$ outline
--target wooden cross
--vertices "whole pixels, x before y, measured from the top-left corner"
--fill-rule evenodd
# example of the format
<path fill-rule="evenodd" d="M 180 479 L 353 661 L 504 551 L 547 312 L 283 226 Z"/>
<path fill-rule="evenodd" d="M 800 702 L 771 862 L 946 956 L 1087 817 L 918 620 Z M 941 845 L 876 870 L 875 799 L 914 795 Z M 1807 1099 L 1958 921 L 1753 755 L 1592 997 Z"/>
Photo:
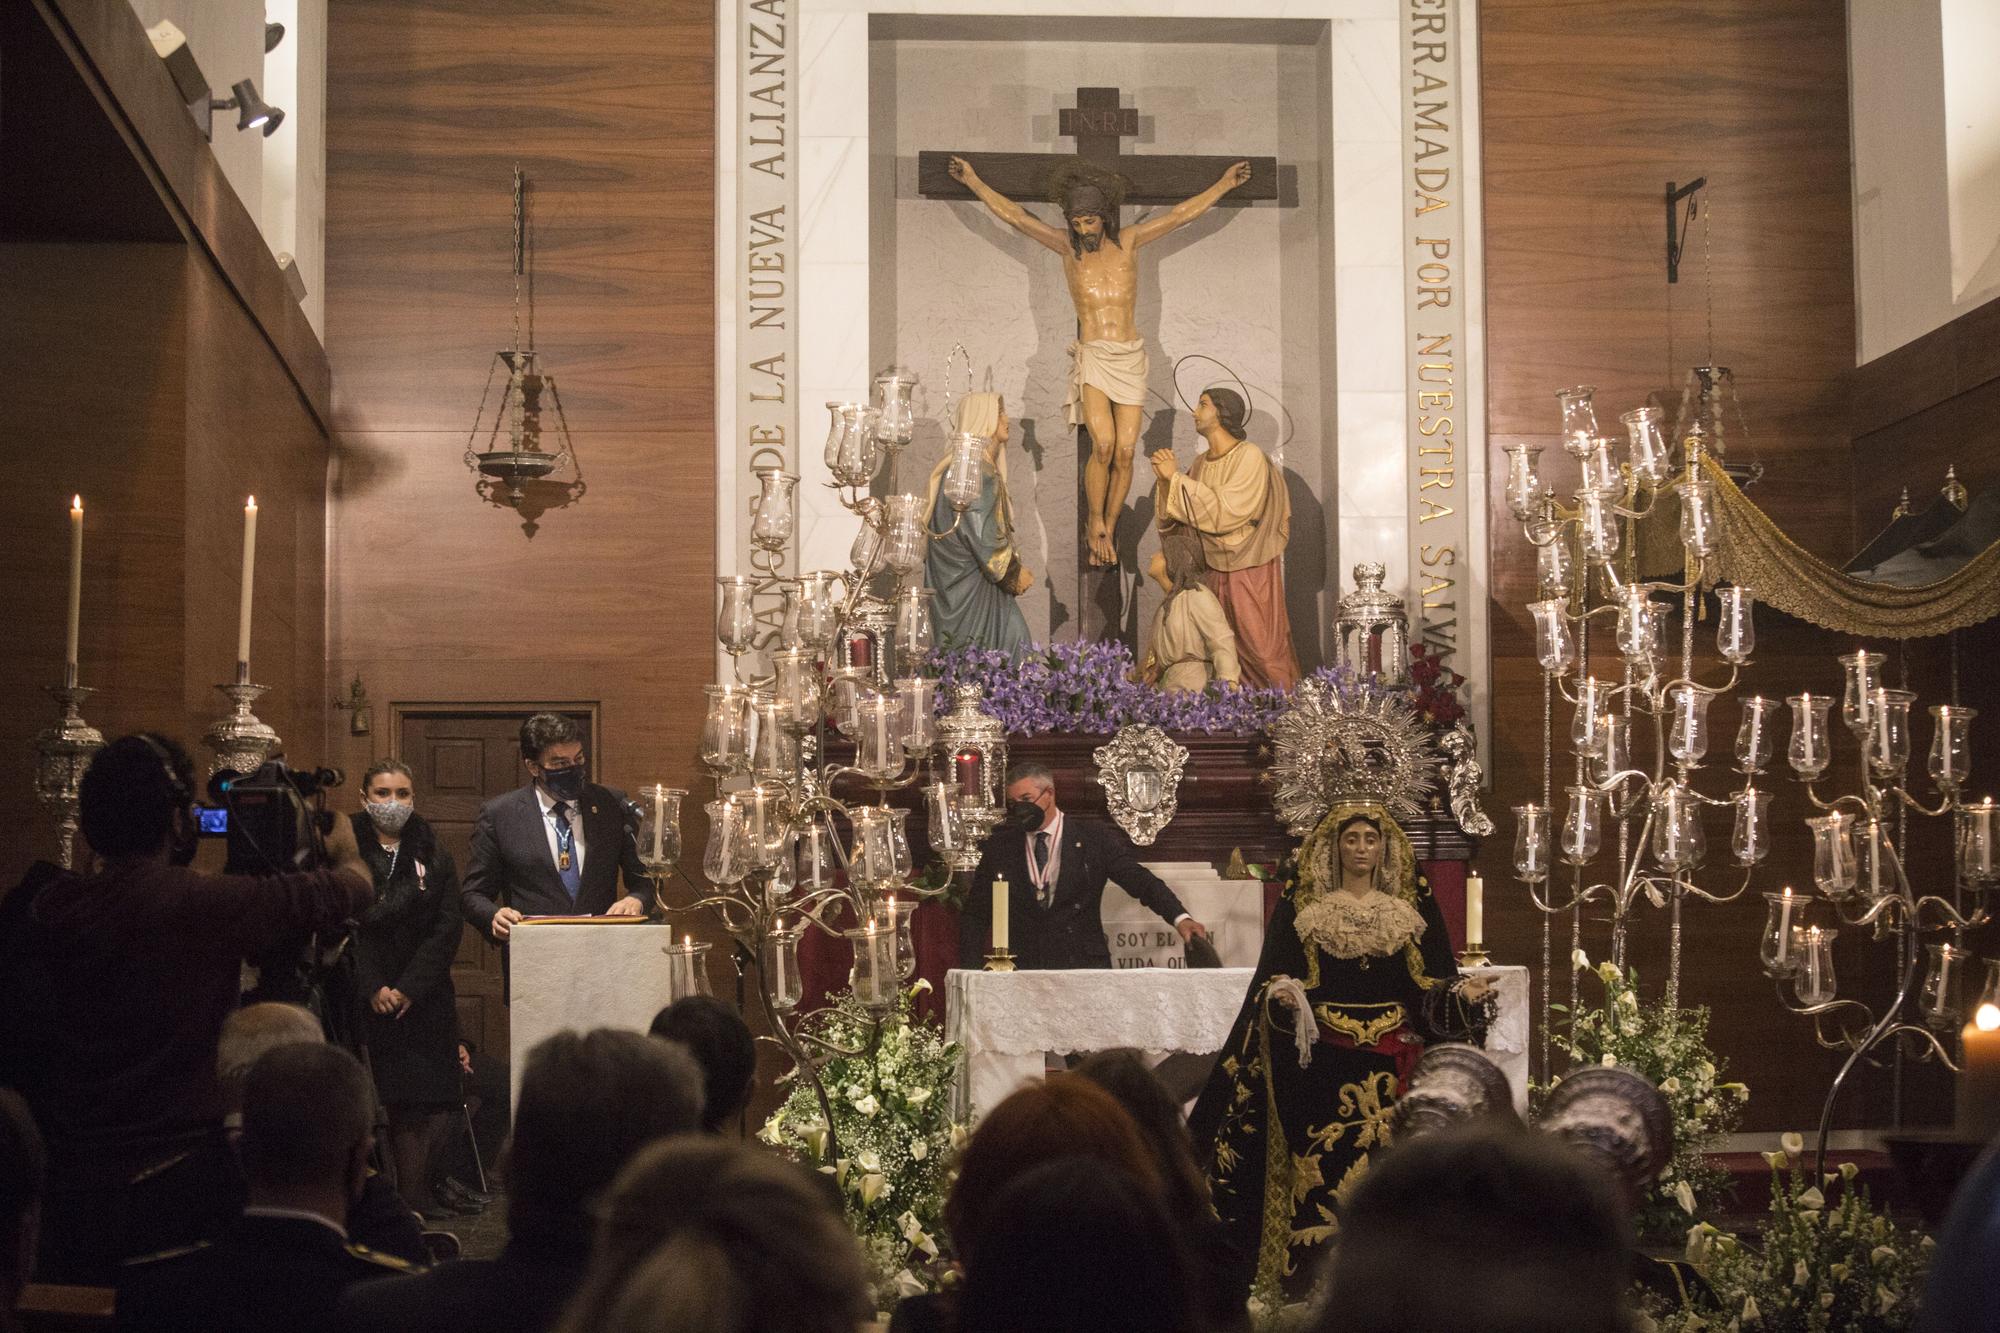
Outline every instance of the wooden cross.
<path fill-rule="evenodd" d="M 1076 107 L 1059 110 L 1059 135 L 1076 139 L 1077 153 L 1016 153 L 921 151 L 918 155 L 918 193 L 926 199 L 974 201 L 974 193 L 948 174 L 950 157 L 964 157 L 992 189 L 1020 203 L 1046 202 L 1053 173 L 1061 166 L 1080 160 L 1117 173 L 1130 183 L 1122 202 L 1137 205 L 1172 205 L 1210 187 L 1230 165 L 1247 159 L 1241 155 L 1122 154 L 1120 140 L 1138 134 L 1138 110 L 1120 105 L 1120 90 L 1114 87 L 1078 87 Z M 1279 198 L 1276 157 L 1250 157 L 1251 179 L 1231 192 L 1227 201 L 1273 200 Z"/>

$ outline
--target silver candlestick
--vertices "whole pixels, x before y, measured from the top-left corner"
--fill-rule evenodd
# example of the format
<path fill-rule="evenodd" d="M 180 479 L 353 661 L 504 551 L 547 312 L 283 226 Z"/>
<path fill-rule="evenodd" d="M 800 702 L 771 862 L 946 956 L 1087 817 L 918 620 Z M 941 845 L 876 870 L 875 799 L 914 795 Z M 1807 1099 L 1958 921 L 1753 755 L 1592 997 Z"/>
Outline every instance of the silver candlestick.
<path fill-rule="evenodd" d="M 233 704 L 232 712 L 213 723 L 203 737 L 204 744 L 216 755 L 209 767 L 210 776 L 223 771 L 252 773 L 282 748 L 282 742 L 275 730 L 254 715 L 250 706 L 270 688 L 249 682 L 247 663 L 238 662 L 236 682 L 216 686 Z"/>
<path fill-rule="evenodd" d="M 64 685 L 46 687 L 48 693 L 63 707 L 63 715 L 55 725 L 39 733 L 34 743 L 37 758 L 35 785 L 37 796 L 55 815 L 59 844 L 59 864 L 65 869 L 73 869 L 73 843 L 79 824 L 80 781 L 93 756 L 104 745 L 103 735 L 80 716 L 80 704 L 95 690 L 75 684 L 75 667 L 68 667 Z"/>

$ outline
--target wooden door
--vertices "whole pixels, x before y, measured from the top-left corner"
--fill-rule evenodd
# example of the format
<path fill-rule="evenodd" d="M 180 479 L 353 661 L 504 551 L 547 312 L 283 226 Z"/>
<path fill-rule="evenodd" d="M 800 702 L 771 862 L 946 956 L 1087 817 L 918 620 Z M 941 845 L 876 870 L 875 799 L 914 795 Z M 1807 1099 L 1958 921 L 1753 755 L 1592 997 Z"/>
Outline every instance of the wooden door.
<path fill-rule="evenodd" d="M 470 838 L 479 810 L 488 801 L 528 781 L 519 750 L 519 727 L 534 712 L 556 710 L 576 720 L 584 732 L 587 757 L 595 751 L 596 705 L 452 704 L 435 706 L 395 705 L 397 754 L 413 771 L 417 807 L 432 825 L 463 876 L 467 865 Z M 508 1049 L 507 1013 L 504 1003 L 500 952 L 468 924 L 452 967 L 460 1033 L 485 1051 L 503 1053 Z"/>

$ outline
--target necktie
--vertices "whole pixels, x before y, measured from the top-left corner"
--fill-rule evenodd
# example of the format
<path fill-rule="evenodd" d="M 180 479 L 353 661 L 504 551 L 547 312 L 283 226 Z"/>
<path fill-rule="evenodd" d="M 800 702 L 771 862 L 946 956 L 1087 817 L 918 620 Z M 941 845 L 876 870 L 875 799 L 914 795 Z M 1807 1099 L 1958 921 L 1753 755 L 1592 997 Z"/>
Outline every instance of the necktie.
<path fill-rule="evenodd" d="M 1046 881 L 1049 852 L 1049 833 L 1044 830 L 1035 834 L 1035 866 L 1039 901 L 1043 907 L 1050 906 L 1053 898 L 1053 885 Z"/>
<path fill-rule="evenodd" d="M 569 803 L 559 801 L 553 805 L 556 833 L 558 874 L 573 905 L 577 899 L 581 884 L 580 867 L 576 853 L 574 834 L 568 815 Z"/>

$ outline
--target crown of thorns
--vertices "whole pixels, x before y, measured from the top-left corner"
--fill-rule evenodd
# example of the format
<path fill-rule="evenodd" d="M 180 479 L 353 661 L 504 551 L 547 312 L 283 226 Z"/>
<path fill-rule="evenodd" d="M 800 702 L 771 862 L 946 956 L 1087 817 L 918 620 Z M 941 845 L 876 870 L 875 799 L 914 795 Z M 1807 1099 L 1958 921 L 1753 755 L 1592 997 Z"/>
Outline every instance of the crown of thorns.
<path fill-rule="evenodd" d="M 1121 205 L 1130 184 L 1120 175 L 1088 163 L 1078 162 L 1063 165 L 1051 173 L 1048 188 L 1048 199 L 1062 208 L 1066 217 L 1087 213 L 1107 214 Z"/>

